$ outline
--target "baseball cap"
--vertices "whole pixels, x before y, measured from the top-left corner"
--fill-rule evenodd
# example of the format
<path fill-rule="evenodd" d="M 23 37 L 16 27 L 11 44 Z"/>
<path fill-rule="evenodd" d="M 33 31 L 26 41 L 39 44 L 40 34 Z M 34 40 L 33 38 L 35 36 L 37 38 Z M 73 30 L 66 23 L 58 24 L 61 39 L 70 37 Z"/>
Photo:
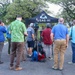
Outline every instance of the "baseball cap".
<path fill-rule="evenodd" d="M 34 23 L 30 23 L 30 27 L 34 26 Z"/>
<path fill-rule="evenodd" d="M 49 27 L 50 29 L 51 25 L 50 23 L 46 23 L 46 27 Z"/>

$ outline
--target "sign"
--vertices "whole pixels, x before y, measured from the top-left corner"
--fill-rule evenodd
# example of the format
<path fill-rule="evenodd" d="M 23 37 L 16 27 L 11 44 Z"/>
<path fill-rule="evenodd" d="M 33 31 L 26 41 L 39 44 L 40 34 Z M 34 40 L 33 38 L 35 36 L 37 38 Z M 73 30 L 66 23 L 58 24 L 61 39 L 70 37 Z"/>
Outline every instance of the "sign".
<path fill-rule="evenodd" d="M 50 18 L 49 20 L 46 15 L 44 13 L 42 14 L 41 15 L 39 19 L 37 17 L 36 20 L 38 22 L 50 22 Z"/>

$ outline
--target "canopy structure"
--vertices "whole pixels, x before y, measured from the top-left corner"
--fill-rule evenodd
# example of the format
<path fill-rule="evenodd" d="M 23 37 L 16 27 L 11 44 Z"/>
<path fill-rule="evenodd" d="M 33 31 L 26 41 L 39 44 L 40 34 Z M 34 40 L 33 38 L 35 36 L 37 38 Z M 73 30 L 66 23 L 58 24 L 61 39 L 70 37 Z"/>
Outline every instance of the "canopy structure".
<path fill-rule="evenodd" d="M 58 22 L 58 18 L 53 18 L 55 17 L 50 16 L 44 11 L 42 11 L 42 12 L 38 14 L 38 15 L 34 17 L 29 19 L 30 24 L 31 22 L 34 23 L 54 23 Z"/>

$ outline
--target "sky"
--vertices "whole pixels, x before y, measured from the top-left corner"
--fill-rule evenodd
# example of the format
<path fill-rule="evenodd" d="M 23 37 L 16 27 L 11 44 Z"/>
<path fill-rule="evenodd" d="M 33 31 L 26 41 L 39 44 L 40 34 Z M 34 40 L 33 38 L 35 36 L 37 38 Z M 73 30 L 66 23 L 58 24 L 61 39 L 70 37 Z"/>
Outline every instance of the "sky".
<path fill-rule="evenodd" d="M 59 13 L 60 14 L 63 9 L 61 9 L 63 8 L 58 5 L 52 3 L 48 3 L 47 1 L 48 6 L 49 6 L 48 10 L 52 12 L 52 14 L 49 14 L 54 16 L 57 15 Z"/>

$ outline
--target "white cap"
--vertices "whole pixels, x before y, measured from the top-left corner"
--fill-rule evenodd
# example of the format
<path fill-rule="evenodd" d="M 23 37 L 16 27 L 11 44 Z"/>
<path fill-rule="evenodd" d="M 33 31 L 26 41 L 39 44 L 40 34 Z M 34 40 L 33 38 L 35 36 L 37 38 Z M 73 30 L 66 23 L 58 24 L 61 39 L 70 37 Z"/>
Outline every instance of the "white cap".
<path fill-rule="evenodd" d="M 30 27 L 34 26 L 34 23 L 30 23 Z"/>

